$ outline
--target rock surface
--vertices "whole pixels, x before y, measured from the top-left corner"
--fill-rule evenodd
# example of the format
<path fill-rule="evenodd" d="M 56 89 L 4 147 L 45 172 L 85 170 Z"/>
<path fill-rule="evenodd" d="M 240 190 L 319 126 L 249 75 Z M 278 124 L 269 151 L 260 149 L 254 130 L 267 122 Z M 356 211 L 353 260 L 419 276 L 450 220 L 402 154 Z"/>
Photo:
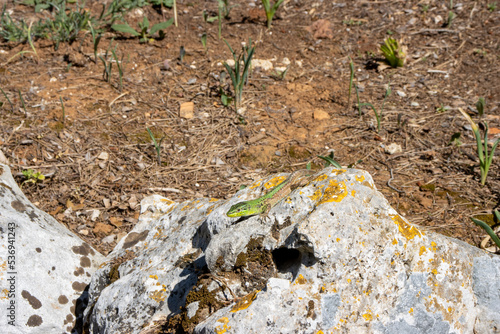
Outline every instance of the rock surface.
<path fill-rule="evenodd" d="M 0 281 L 0 306 L 1 310 L 0 333 L 58 333 L 71 333 L 75 325 L 82 325 L 81 314 L 86 305 L 87 297 L 85 290 L 91 277 L 104 257 L 50 216 L 38 209 L 28 201 L 12 177 L 8 166 L 0 164 Z M 80 319 L 76 318 L 75 314 L 80 314 Z"/>
<path fill-rule="evenodd" d="M 104 265 L 92 276 L 89 305 L 85 311 L 85 321 L 90 333 L 219 333 L 474 333 L 495 333 L 500 329 L 500 259 L 465 243 L 431 232 L 424 231 L 408 222 L 395 211 L 375 188 L 372 178 L 367 172 L 353 169 L 343 170 L 327 168 L 316 175 L 308 185 L 297 190 L 271 210 L 268 217 L 228 218 L 225 214 L 230 206 L 240 201 L 257 197 L 284 179 L 284 175 L 256 182 L 227 201 L 199 199 L 181 203 L 175 203 L 159 196 L 148 197 L 142 201 L 139 223 L 116 247 L 108 256 Z"/>

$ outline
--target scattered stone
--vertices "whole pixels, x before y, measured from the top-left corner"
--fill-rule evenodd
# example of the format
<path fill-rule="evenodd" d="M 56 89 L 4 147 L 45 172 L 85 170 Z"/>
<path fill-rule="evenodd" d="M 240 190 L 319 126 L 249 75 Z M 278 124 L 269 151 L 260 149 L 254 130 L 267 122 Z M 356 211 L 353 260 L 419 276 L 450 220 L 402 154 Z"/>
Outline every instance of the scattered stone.
<path fill-rule="evenodd" d="M 255 69 L 259 68 L 261 70 L 265 72 L 268 72 L 272 70 L 273 69 L 273 65 L 271 61 L 270 60 L 258 59 L 252 59 L 251 63 L 253 68 Z"/>
<path fill-rule="evenodd" d="M 102 243 L 109 243 L 109 244 L 113 242 L 114 242 L 116 236 L 115 234 L 111 234 L 101 239 Z"/>
<path fill-rule="evenodd" d="M 109 219 L 111 224 L 116 227 L 118 228 L 122 226 L 123 224 L 123 220 L 120 218 L 114 217 L 110 217 Z"/>
<path fill-rule="evenodd" d="M 388 145 L 384 148 L 385 153 L 392 155 L 397 153 L 401 153 L 402 151 L 402 149 L 400 145 L 395 143 L 392 143 Z"/>
<path fill-rule="evenodd" d="M 96 220 L 100 215 L 100 210 L 94 209 L 92 210 L 86 211 L 90 213 L 91 213 L 90 219 L 92 220 L 90 221 L 96 221 Z"/>
<path fill-rule="evenodd" d="M 275 150 L 275 155 L 278 156 L 282 156 L 282 152 L 278 150 L 276 152 Z"/>
<path fill-rule="evenodd" d="M 405 92 L 398 90 L 396 92 L 398 96 L 402 97 L 406 97 L 407 96 Z"/>
<path fill-rule="evenodd" d="M 180 117 L 187 119 L 192 119 L 194 116 L 194 102 L 185 102 L 180 105 L 180 114 L 179 112 Z"/>
<path fill-rule="evenodd" d="M 321 109 L 315 109 L 313 113 L 313 118 L 316 120 L 323 120 L 328 119 L 330 118 L 329 114 L 325 111 Z"/>
<path fill-rule="evenodd" d="M 103 152 L 100 153 L 98 157 L 98 159 L 102 160 L 106 160 L 105 161 L 109 159 L 109 155 L 108 153 L 103 151 Z"/>
<path fill-rule="evenodd" d="M 103 206 L 104 204 L 105 208 L 109 208 L 111 206 L 111 202 L 110 199 L 106 198 L 103 199 Z"/>
<path fill-rule="evenodd" d="M 89 230 L 85 229 L 81 229 L 81 230 L 77 232 L 82 235 L 87 236 L 89 235 Z"/>
<path fill-rule="evenodd" d="M 419 103 L 417 102 L 412 102 L 410 103 L 411 107 L 419 107 Z"/>

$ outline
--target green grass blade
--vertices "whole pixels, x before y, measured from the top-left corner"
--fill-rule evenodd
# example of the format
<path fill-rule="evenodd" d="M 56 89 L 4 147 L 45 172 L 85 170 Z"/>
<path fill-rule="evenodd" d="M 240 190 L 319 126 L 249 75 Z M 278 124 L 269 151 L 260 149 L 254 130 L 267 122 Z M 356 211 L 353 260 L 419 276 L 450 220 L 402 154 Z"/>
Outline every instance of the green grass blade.
<path fill-rule="evenodd" d="M 470 218 L 473 222 L 484 229 L 492 239 L 499 248 L 500 248 L 500 240 L 493 230 L 491 228 L 489 225 L 482 221 L 474 218 Z"/>
<path fill-rule="evenodd" d="M 140 34 L 127 24 L 115 24 L 111 26 L 111 30 L 112 29 L 119 32 L 127 33 L 131 34 L 136 37 L 139 36 L 140 36 Z"/>

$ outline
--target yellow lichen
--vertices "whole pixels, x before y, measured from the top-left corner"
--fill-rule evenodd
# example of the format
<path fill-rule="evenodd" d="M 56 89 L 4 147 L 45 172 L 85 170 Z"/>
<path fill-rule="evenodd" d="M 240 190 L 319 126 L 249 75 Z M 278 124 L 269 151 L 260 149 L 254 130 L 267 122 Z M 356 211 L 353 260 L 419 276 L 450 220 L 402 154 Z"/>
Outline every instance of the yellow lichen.
<path fill-rule="evenodd" d="M 426 247 L 425 246 L 421 246 L 419 253 L 420 256 L 426 251 Z"/>
<path fill-rule="evenodd" d="M 331 173 L 332 174 L 337 176 L 347 171 L 345 170 L 347 169 L 333 169 Z"/>
<path fill-rule="evenodd" d="M 229 320 L 227 317 L 223 317 L 217 320 L 217 322 L 219 322 L 223 324 L 221 328 L 221 326 L 216 326 L 215 330 L 217 334 L 223 334 L 227 332 L 227 331 L 231 329 L 231 326 L 228 326 Z"/>
<path fill-rule="evenodd" d="M 328 178 L 329 177 L 325 174 L 321 175 L 320 175 L 313 180 L 312 182 L 319 182 L 324 180 Z"/>
<path fill-rule="evenodd" d="M 163 202 L 168 205 L 174 204 L 175 202 L 165 198 L 160 199 L 161 202 Z"/>
<path fill-rule="evenodd" d="M 394 238 L 392 242 L 393 245 L 396 245 L 398 242 L 396 238 Z"/>
<path fill-rule="evenodd" d="M 257 295 L 257 293 L 261 290 L 256 290 L 247 295 L 243 297 L 235 304 L 231 310 L 232 313 L 237 312 L 241 310 L 243 310 L 249 307 L 255 299 Z"/>
<path fill-rule="evenodd" d="M 307 280 L 302 276 L 304 275 L 300 274 L 299 275 L 296 280 L 295 283 L 296 284 L 306 284 L 307 282 Z"/>
<path fill-rule="evenodd" d="M 247 188 L 251 189 L 254 189 L 260 186 L 261 186 L 262 182 L 262 180 L 258 180 L 260 181 L 255 182 Z"/>
<path fill-rule="evenodd" d="M 355 177 L 356 181 L 360 182 L 361 184 L 365 179 L 364 175 L 358 176 L 356 175 Z"/>
<path fill-rule="evenodd" d="M 209 203 L 216 202 L 220 200 L 215 198 L 210 198 Z"/>
<path fill-rule="evenodd" d="M 373 317 L 372 312 L 369 308 L 367 311 L 367 313 L 363 314 L 363 319 L 364 317 L 365 321 L 369 321 L 373 320 Z"/>
<path fill-rule="evenodd" d="M 285 179 L 286 181 L 286 176 L 279 176 L 273 178 L 266 183 L 264 185 L 265 188 L 268 189 L 272 188 L 278 185 L 284 181 Z"/>
<path fill-rule="evenodd" d="M 410 314 L 413 313 L 413 308 L 410 308 L 409 312 Z"/>
<path fill-rule="evenodd" d="M 322 195 L 322 193 L 320 189 L 317 189 L 311 196 L 307 196 L 313 201 L 316 201 L 320 199 Z"/>
<path fill-rule="evenodd" d="M 159 303 L 165 300 L 166 296 L 162 290 L 158 290 L 160 291 L 155 291 L 150 293 L 148 297 L 154 300 Z"/>
<path fill-rule="evenodd" d="M 397 224 L 400 232 L 407 240 L 411 240 L 417 236 L 422 238 L 423 233 L 417 228 L 416 227 L 409 224 L 404 221 L 401 216 L 397 215 L 390 215 L 391 219 Z"/>
<path fill-rule="evenodd" d="M 353 198 L 355 195 L 356 191 L 354 190 L 352 190 L 351 195 Z"/>
<path fill-rule="evenodd" d="M 158 280 L 158 276 L 155 274 L 153 275 L 148 276 L 153 279 Z"/>
<path fill-rule="evenodd" d="M 338 202 L 342 201 L 344 197 L 346 197 L 348 193 L 346 189 L 346 186 L 344 181 L 338 182 L 335 180 L 330 180 L 329 182 L 329 186 L 326 187 L 322 198 L 319 202 L 318 205 L 329 202 Z"/>

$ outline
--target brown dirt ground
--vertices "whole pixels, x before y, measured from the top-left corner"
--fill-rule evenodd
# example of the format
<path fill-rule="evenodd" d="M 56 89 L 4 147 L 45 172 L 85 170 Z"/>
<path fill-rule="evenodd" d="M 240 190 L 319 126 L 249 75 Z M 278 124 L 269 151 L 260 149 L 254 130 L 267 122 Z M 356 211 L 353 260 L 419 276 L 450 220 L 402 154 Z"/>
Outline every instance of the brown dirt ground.
<path fill-rule="evenodd" d="M 267 31 L 261 2 L 236 0 L 229 19 L 223 22 L 222 35 L 238 52 L 240 43 L 252 39 L 257 47 L 254 58 L 270 60 L 274 66 L 286 66 L 286 57 L 291 63 L 285 79 L 280 79 L 273 70 L 254 69 L 244 92 L 244 123 L 232 108 L 221 105 L 218 77 L 223 68 L 221 62 L 231 58 L 229 51 L 217 35 L 217 23 L 204 23 L 202 16 L 203 9 L 216 14 L 216 1 L 178 0 L 179 26 L 167 28 L 165 39 L 143 44 L 136 38 L 106 32 L 99 46 L 100 53 L 104 54 L 113 36 L 119 58 L 123 55 L 124 87 L 119 91 L 116 66 L 110 84 L 102 78 L 102 62 L 94 63 L 91 37 L 82 33 L 76 43 L 62 44 L 56 52 L 51 41 L 41 40 L 35 42 L 38 57 L 28 53 L 7 61 L 22 50 L 30 50 L 27 44 L 0 43 L 0 85 L 14 104 L 13 111 L 1 95 L 0 146 L 20 184 L 24 181 L 21 170 L 31 168 L 47 176 L 43 182 L 25 184 L 22 189 L 39 208 L 49 213 L 106 255 L 117 242 L 106 243 L 101 240 L 112 234 L 120 237 L 132 229 L 138 218 L 140 199 L 155 193 L 179 201 L 202 197 L 229 198 L 240 186 L 272 173 L 303 168 L 311 161 L 315 170 L 321 168 L 322 162 L 316 155 L 326 155 L 334 149 L 336 159 L 344 166 L 363 160 L 355 166 L 371 173 L 378 188 L 396 209 L 411 222 L 477 246 L 486 234 L 468 219 L 478 215 L 491 221 L 491 211 L 499 206 L 500 192 L 498 157 L 494 158 L 486 186 L 480 186 L 475 141 L 457 107 L 465 108 L 477 122 L 474 105 L 480 95 L 487 100 L 485 117 L 490 127 L 490 140 L 500 133 L 500 44 L 500 12 L 487 10 L 488 1 L 462 0 L 453 10 L 457 16 L 450 27 L 442 27 L 449 10 L 447 1 L 324 1 L 286 0 L 278 12 L 271 29 Z M 401 69 L 382 68 L 379 44 L 390 34 L 396 38 L 403 38 L 408 50 L 407 64 Z M 359 117 L 354 95 L 348 102 L 349 56 L 354 61 L 361 102 L 370 102 L 380 111 L 387 83 L 393 88 L 383 110 L 381 131 L 377 133 L 374 112 L 366 107 Z M 9 2 L 7 6 L 14 18 L 35 18 L 34 9 Z M 158 139 L 163 137 L 160 166 L 147 131 L 148 126 Z M 193 118 L 179 116 L 180 103 L 194 101 Z M 162 13 L 146 7 L 144 11 L 153 24 L 162 20 Z M 455 132 L 462 132 L 462 146 L 449 145 L 450 139 Z M 127 18 L 131 26 L 142 19 L 141 12 L 133 11 Z M 97 1 L 87 1 L 87 8 L 97 14 L 102 7 Z M 394 143 L 401 146 L 402 152 L 389 154 L 383 149 Z M 207 33 L 208 52 L 204 51 L 199 38 L 203 32 Z M 178 60 L 181 45 L 187 50 L 183 62 Z M 65 119 L 63 124 L 60 97 L 64 101 Z M 18 91 L 22 94 L 27 110 L 22 107 Z M 166 9 L 164 17 L 172 17 L 172 10 Z M 227 79 L 222 89 L 229 90 L 230 84 Z"/>

